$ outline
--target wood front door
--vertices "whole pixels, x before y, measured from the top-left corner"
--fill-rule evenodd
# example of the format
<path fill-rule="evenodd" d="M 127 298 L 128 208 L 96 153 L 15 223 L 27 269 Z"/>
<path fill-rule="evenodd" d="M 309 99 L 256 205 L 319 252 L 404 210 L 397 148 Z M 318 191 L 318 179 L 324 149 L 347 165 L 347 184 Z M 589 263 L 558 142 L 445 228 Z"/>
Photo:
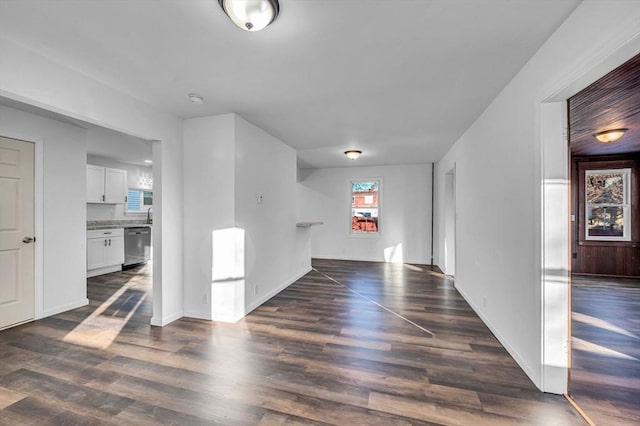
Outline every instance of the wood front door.
<path fill-rule="evenodd" d="M 0 137 L 0 329 L 34 319 L 34 149 L 34 145 L 31 143 Z"/>

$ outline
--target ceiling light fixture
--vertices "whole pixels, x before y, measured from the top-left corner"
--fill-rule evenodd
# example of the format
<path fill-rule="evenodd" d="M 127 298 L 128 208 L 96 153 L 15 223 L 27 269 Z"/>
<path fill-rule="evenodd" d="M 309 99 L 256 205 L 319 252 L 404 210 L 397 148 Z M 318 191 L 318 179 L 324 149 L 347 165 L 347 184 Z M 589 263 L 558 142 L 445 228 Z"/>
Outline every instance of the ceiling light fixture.
<path fill-rule="evenodd" d="M 218 0 L 221 7 L 234 24 L 240 28 L 247 31 L 258 31 L 263 29 L 274 21 L 278 15 L 279 11 L 279 5 L 278 0 Z"/>
<path fill-rule="evenodd" d="M 195 93 L 192 93 L 188 94 L 188 96 L 189 101 L 193 104 L 200 105 L 204 103 L 204 98 L 200 95 Z"/>
<path fill-rule="evenodd" d="M 152 164 L 152 160 L 148 159 L 146 159 L 145 158 L 144 163 L 151 164 Z"/>
<path fill-rule="evenodd" d="M 618 141 L 625 133 L 629 129 L 623 128 L 619 129 L 615 129 L 599 132 L 593 135 L 597 140 L 603 143 L 612 143 Z"/>
<path fill-rule="evenodd" d="M 348 150 L 344 152 L 345 155 L 348 159 L 353 160 L 357 159 L 360 156 L 362 152 L 359 150 Z"/>

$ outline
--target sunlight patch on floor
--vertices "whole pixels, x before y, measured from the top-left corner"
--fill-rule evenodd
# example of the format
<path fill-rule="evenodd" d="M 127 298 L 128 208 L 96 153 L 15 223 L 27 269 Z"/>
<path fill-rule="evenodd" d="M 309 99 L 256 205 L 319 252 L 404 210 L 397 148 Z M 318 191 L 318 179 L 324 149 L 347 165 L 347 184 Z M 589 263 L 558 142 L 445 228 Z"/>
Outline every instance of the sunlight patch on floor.
<path fill-rule="evenodd" d="M 125 293 L 137 284 L 135 280 L 125 284 L 97 308 L 95 309 L 93 313 L 84 320 L 63 338 L 64 341 L 70 343 L 97 349 L 105 349 L 111 345 L 134 314 L 147 297 L 146 294 L 140 297 L 135 303 L 134 307 L 128 310 L 125 316 L 121 316 L 115 315 L 121 311 L 117 310 L 114 314 L 110 315 L 105 312 L 117 301 L 122 298 Z"/>
<path fill-rule="evenodd" d="M 579 322 L 603 329 L 609 331 L 621 334 L 632 338 L 639 339 L 639 337 L 629 331 L 625 329 L 610 323 L 602 319 L 576 312 L 572 312 L 572 319 Z"/>
<path fill-rule="evenodd" d="M 586 341 L 576 337 L 572 337 L 572 345 L 574 350 L 577 350 L 589 352 L 604 356 L 623 359 L 632 360 L 638 361 L 638 359 L 629 355 L 601 346 L 591 342 Z"/>
<path fill-rule="evenodd" d="M 423 270 L 423 269 L 414 265 L 409 264 L 405 263 L 404 262 L 403 266 L 408 269 L 413 270 L 411 271 L 422 272 Z"/>

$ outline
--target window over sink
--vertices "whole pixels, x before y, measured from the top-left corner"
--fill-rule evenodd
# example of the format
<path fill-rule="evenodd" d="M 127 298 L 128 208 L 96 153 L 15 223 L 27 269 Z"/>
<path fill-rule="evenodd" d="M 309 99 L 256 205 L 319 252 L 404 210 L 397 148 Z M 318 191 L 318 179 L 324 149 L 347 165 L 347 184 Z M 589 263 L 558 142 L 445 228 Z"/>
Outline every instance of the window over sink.
<path fill-rule="evenodd" d="M 138 189 L 131 189 L 131 187 L 128 191 L 127 206 L 127 213 L 129 214 L 142 213 L 147 214 L 149 208 L 151 208 L 153 204 L 153 192 L 148 190 Z"/>

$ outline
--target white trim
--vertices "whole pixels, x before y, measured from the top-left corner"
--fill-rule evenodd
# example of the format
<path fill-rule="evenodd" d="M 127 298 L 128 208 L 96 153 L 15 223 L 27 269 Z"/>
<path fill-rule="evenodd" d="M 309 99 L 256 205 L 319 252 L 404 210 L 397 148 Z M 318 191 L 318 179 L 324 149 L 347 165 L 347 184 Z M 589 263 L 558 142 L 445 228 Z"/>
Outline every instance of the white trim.
<path fill-rule="evenodd" d="M 150 323 L 153 326 L 163 327 L 170 323 L 183 317 L 183 313 L 181 312 L 177 312 L 170 315 L 166 316 L 162 318 L 158 318 L 154 316 L 151 318 Z"/>
<path fill-rule="evenodd" d="M 209 311 L 205 311 L 187 310 L 186 312 L 185 310 L 183 317 L 192 318 L 211 321 L 212 319 L 210 309 Z"/>
<path fill-rule="evenodd" d="M 570 229 L 569 217 L 570 191 L 566 129 L 568 120 L 566 102 L 540 103 L 540 155 L 537 161 L 540 183 L 538 196 L 540 220 L 537 224 L 536 231 L 539 236 L 536 261 L 540 266 L 538 272 L 540 285 L 535 288 L 536 299 L 540 301 L 540 372 L 538 377 L 531 378 L 542 391 L 560 394 L 565 393 L 567 388 L 568 366 L 567 338 L 569 330 L 570 309 L 569 305 Z"/>
<path fill-rule="evenodd" d="M 405 264 L 422 265 L 426 267 L 430 267 L 430 260 L 428 259 L 417 260 L 413 259 L 404 259 L 402 263 L 390 262 L 386 262 L 383 257 L 377 258 L 373 258 L 333 255 L 329 256 L 317 255 L 312 255 L 312 259 L 331 260 L 357 261 L 362 262 L 390 263 L 395 264 Z M 438 265 L 433 265 L 438 267 L 441 271 L 442 269 Z"/>
<path fill-rule="evenodd" d="M 88 270 L 86 276 L 88 278 L 106 274 L 114 272 L 117 272 L 122 271 L 122 264 L 117 264 L 119 265 L 114 265 Z"/>
<path fill-rule="evenodd" d="M 74 302 L 52 308 L 43 311 L 43 314 L 41 318 L 43 318 L 55 315 L 71 310 L 86 306 L 90 303 L 87 297 Z"/>
<path fill-rule="evenodd" d="M 35 203 L 34 218 L 34 231 L 36 239 L 34 264 L 35 268 L 34 272 L 35 288 L 35 319 L 43 318 L 44 306 L 44 228 L 44 144 L 42 139 L 35 142 L 34 175 L 34 199 Z"/>

